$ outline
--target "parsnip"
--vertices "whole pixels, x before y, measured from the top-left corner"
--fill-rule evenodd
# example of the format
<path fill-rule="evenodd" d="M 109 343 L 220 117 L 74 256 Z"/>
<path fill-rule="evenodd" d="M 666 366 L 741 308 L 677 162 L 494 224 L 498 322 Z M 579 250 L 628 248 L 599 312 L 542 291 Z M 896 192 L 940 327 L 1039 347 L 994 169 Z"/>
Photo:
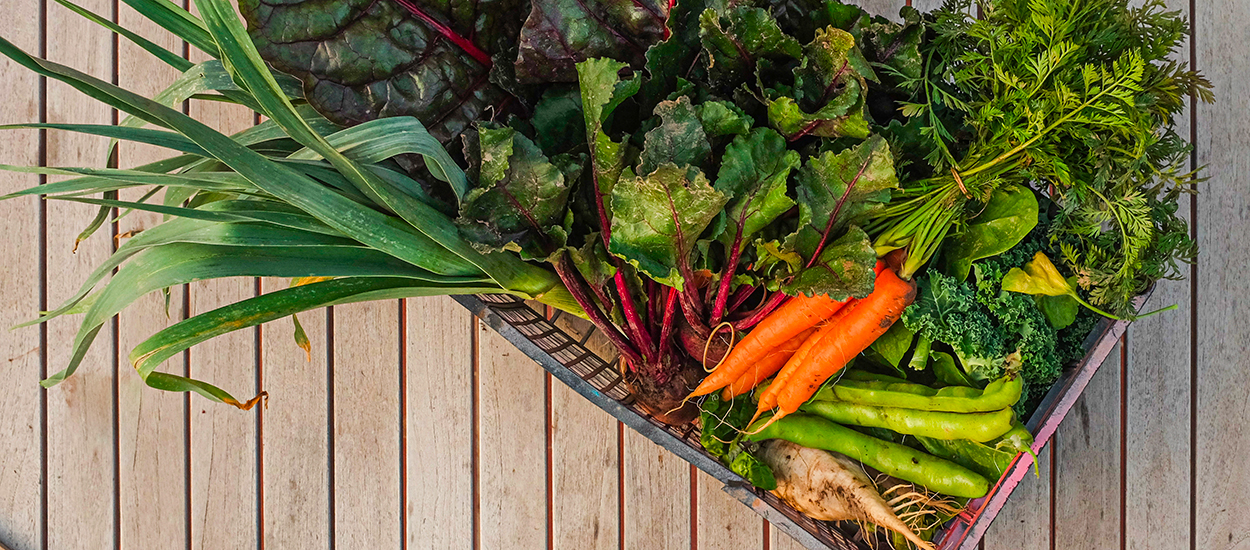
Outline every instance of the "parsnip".
<path fill-rule="evenodd" d="M 806 515 L 815 519 L 829 521 L 865 521 L 899 533 L 919 549 L 932 550 L 934 546 L 917 535 L 899 518 L 881 496 L 868 476 L 858 464 L 842 455 L 805 447 L 777 439 L 764 442 L 759 457 L 772 468 L 778 486 L 773 493 Z"/>

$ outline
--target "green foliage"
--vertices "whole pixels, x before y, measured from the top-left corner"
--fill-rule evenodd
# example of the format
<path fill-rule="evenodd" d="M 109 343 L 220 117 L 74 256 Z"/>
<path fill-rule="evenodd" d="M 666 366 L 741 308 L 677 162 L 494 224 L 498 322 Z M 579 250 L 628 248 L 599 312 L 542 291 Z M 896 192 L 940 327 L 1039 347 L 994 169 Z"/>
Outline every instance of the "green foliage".
<path fill-rule="evenodd" d="M 502 12 L 498 16 L 526 21 L 517 40 L 516 77 L 525 83 L 570 82 L 576 80 L 575 64 L 586 59 L 602 56 L 613 56 L 636 65 L 641 64 L 649 46 L 665 38 L 668 3 L 654 0 L 543 0 L 534 2 L 518 2 L 527 12 Z M 510 63 L 512 59 L 504 58 L 503 63 Z M 482 6 L 479 10 L 497 8 Z"/>
<path fill-rule="evenodd" d="M 566 244 L 568 230 L 564 223 L 570 187 L 569 183 L 578 180 L 585 159 L 562 154 L 549 160 L 534 143 L 510 127 L 493 128 L 481 123 L 476 133 L 466 135 L 466 150 L 470 159 L 481 159 L 481 165 L 470 165 L 469 176 L 477 180 L 477 185 L 464 200 L 457 225 L 483 252 L 515 251 L 525 260 L 544 259 Z"/>
<path fill-rule="evenodd" d="M 1031 232 L 1038 222 L 1038 201 L 1031 189 L 1013 185 L 997 188 L 982 211 L 970 220 L 956 233 L 947 242 L 943 250 L 943 259 L 946 265 L 945 271 L 960 280 L 965 280 L 970 272 L 973 261 L 998 255 L 1012 248 Z"/>
<path fill-rule="evenodd" d="M 817 30 L 814 39 L 803 50 L 802 63 L 794 72 L 793 96 L 769 88 L 765 93 L 769 96 L 767 112 L 770 125 L 791 139 L 809 135 L 825 137 L 847 136 L 862 139 L 868 137 L 869 129 L 865 114 L 868 80 L 876 81 L 876 76 L 858 48 L 854 36 L 844 31 L 830 27 Z"/>
<path fill-rule="evenodd" d="M 722 12 L 709 8 L 699 16 L 700 38 L 708 59 L 709 80 L 717 89 L 732 90 L 740 83 L 752 77 L 760 59 L 798 59 L 804 56 L 799 42 L 782 31 L 773 17 L 765 9 L 749 7 L 731 7 Z"/>
<path fill-rule="evenodd" d="M 1172 126 L 1188 94 L 1210 101 L 1210 85 L 1200 76 L 1168 58 L 1183 39 L 1188 25 L 1157 0 L 1132 8 L 1127 0 L 998 0 L 978 4 L 984 17 L 974 19 L 971 0 L 952 0 L 931 15 L 934 38 L 923 46 L 927 70 L 902 112 L 912 120 L 924 120 L 920 134 L 927 138 L 932 179 L 912 182 L 888 222 L 909 235 L 920 225 L 908 216 L 932 216 L 902 202 L 923 195 L 974 213 L 999 185 L 1030 185 L 1049 194 L 1059 207 L 1051 234 L 1061 242 L 1062 259 L 1089 293 L 1091 302 L 1120 317 L 1131 313 L 1132 299 L 1156 279 L 1177 275 L 1177 262 L 1192 260 L 1194 249 L 1184 221 L 1174 215 L 1177 195 L 1191 190 L 1196 178 L 1186 167 L 1189 147 Z M 925 249 L 927 240 L 942 239 L 944 232 L 927 232 L 908 245 Z"/>
<path fill-rule="evenodd" d="M 796 203 L 787 195 L 789 176 L 799 165 L 799 153 L 787 149 L 784 139 L 773 130 L 758 127 L 750 133 L 736 137 L 725 150 L 715 185 L 716 189 L 731 198 L 726 209 L 726 229 L 721 235 L 722 241 L 728 244 L 745 242 L 793 207 Z"/>
<path fill-rule="evenodd" d="M 241 0 L 238 7 L 248 23 L 248 32 L 264 59 L 277 69 L 302 79 L 306 99 L 328 118 L 342 125 L 356 124 L 384 116 L 417 116 L 442 143 L 451 140 L 491 107 L 504 101 L 508 94 L 489 80 L 492 55 L 502 54 L 517 41 L 529 2 L 518 0 L 479 0 L 453 5 L 415 0 L 410 3 L 428 18 L 416 17 L 399 2 L 359 0 L 307 0 L 277 3 Z M 477 57 L 445 36 L 454 35 L 481 52 Z"/>
<path fill-rule="evenodd" d="M 760 489 L 771 490 L 776 488 L 776 480 L 770 468 L 752 454 L 747 447 L 755 445 L 742 439 L 742 431 L 746 429 L 754 411 L 750 396 L 741 396 L 729 401 L 723 401 L 719 395 L 714 395 L 702 403 L 700 414 L 700 444 L 711 454 L 724 462 L 733 471 Z"/>
<path fill-rule="evenodd" d="M 978 299 L 977 292 L 965 282 L 930 271 L 927 276 L 917 278 L 919 288 L 917 300 L 905 310 L 902 319 L 907 328 L 934 341 L 946 343 L 953 348 L 966 373 L 975 380 L 990 380 L 1001 376 L 1007 363 L 1007 335 L 996 323 L 990 312 Z"/>
<path fill-rule="evenodd" d="M 898 182 L 889 148 L 885 140 L 879 137 L 873 137 L 863 143 L 839 153 L 830 151 L 810 158 L 799 171 L 797 179 L 797 194 L 799 206 L 799 228 L 789 239 L 789 243 L 806 257 L 813 254 L 822 236 L 829 232 L 836 235 L 850 225 L 860 223 L 880 210 L 889 199 Z"/>
<path fill-rule="evenodd" d="M 691 167 L 679 167 L 670 163 L 662 165 L 646 176 L 635 176 L 629 173 L 619 181 L 613 191 L 611 203 L 613 215 L 611 229 L 610 251 L 626 260 L 654 280 L 682 290 L 691 274 L 690 262 L 698 237 L 725 205 L 727 197 L 712 187 L 701 171 Z"/>
<path fill-rule="evenodd" d="M 856 226 L 851 226 L 842 237 L 827 244 L 811 266 L 801 270 L 791 279 L 781 285 L 781 290 L 790 295 L 826 295 L 835 300 L 844 300 L 848 298 L 863 298 L 872 292 L 875 280 L 874 267 L 878 258 L 866 233 Z"/>

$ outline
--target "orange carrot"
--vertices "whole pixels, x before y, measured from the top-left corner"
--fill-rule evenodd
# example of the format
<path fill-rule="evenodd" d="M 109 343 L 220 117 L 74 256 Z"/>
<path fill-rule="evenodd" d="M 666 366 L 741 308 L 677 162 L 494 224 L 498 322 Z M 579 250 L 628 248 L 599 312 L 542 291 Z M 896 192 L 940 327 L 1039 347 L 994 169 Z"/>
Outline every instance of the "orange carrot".
<path fill-rule="evenodd" d="M 811 351 L 824 338 L 833 332 L 845 316 L 855 309 L 858 300 L 852 299 L 838 312 L 811 334 L 803 344 L 787 362 L 769 386 L 761 393 L 757 407 L 756 416 L 776 407 L 779 395 L 790 379 L 807 360 Z"/>
<path fill-rule="evenodd" d="M 809 352 L 803 364 L 798 367 L 777 396 L 778 411 L 774 416 L 781 417 L 794 412 L 814 394 L 827 379 L 841 370 L 851 360 L 868 348 L 870 344 L 887 331 L 916 296 L 915 285 L 901 279 L 891 271 L 887 270 L 877 277 L 873 293 L 859 302 L 836 324 L 831 323 L 825 328 L 831 331 L 828 337 L 822 338 Z"/>
<path fill-rule="evenodd" d="M 790 299 L 761 322 L 734 347 L 726 358 L 687 398 L 696 397 L 709 394 L 733 383 L 770 352 L 785 342 L 828 318 L 841 309 L 849 300 L 833 300 L 826 295 L 806 296 L 800 295 Z M 885 265 L 879 261 L 876 267 L 878 274 Z"/>
<path fill-rule="evenodd" d="M 806 330 L 780 345 L 754 364 L 740 377 L 731 384 L 725 387 L 722 394 L 723 400 L 729 400 L 739 395 L 747 393 L 756 387 L 760 382 L 777 373 L 804 343 L 811 334 L 816 331 L 815 327 Z"/>
<path fill-rule="evenodd" d="M 695 397 L 709 394 L 733 383 L 762 358 L 783 343 L 829 317 L 843 306 L 845 302 L 833 300 L 823 294 L 811 297 L 797 296 L 788 301 L 745 336 L 741 342 L 732 349 L 729 355 L 689 396 Z"/>

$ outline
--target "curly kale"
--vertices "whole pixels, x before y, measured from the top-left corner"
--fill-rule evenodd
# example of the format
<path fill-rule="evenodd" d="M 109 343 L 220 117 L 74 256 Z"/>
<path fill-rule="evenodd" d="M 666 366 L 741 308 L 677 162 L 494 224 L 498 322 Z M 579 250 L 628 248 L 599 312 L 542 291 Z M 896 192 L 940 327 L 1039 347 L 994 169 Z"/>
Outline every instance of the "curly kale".
<path fill-rule="evenodd" d="M 1017 245 L 1002 255 L 976 262 L 974 266 L 977 301 L 986 307 L 1007 336 L 1005 344 L 1007 349 L 1020 351 L 1025 390 L 1016 408 L 1021 417 L 1032 410 L 1059 377 L 1064 366 L 1085 356 L 1084 341 L 1101 317 L 1084 308 L 1080 309 L 1074 322 L 1058 331 L 1048 322 L 1032 296 L 1001 290 L 1002 278 L 1010 269 L 1023 266 L 1039 251 L 1051 255 L 1056 252 L 1048 236 L 1050 226 L 1044 213 L 1037 226 Z"/>
<path fill-rule="evenodd" d="M 919 293 L 916 301 L 903 312 L 902 320 L 907 328 L 934 341 L 946 343 L 952 347 L 970 378 L 980 380 L 994 379 L 1002 375 L 1008 353 L 1007 340 L 1008 336 L 995 321 L 990 312 L 977 298 L 977 293 L 970 284 L 931 270 L 926 276 L 918 277 Z"/>
<path fill-rule="evenodd" d="M 1018 408 L 1019 413 L 1037 402 L 1059 377 L 1063 364 L 1057 351 L 1059 339 L 1056 329 L 1051 326 L 1030 295 L 1002 291 L 1001 282 L 1006 272 L 1013 266 L 997 258 L 974 264 L 977 300 L 991 312 L 999 328 L 1006 336 L 1008 349 L 1019 351 L 1025 390 Z"/>
<path fill-rule="evenodd" d="M 1015 409 L 1025 418 L 1059 377 L 1064 366 L 1084 355 L 1084 340 L 1098 320 L 1098 316 L 1082 309 L 1072 324 L 1060 330 L 1051 325 L 1032 296 L 1004 291 L 1001 286 L 1003 277 L 1010 269 L 1024 265 L 1038 252 L 1054 253 L 1048 234 L 1049 226 L 1044 214 L 1037 227 L 1016 246 L 999 256 L 973 263 L 975 278 L 969 282 L 963 282 L 932 269 L 917 278 L 920 289 L 918 300 L 903 313 L 902 320 L 909 329 L 951 346 L 971 378 L 983 380 L 1001 375 L 1005 368 L 1019 368 L 1026 389 Z"/>

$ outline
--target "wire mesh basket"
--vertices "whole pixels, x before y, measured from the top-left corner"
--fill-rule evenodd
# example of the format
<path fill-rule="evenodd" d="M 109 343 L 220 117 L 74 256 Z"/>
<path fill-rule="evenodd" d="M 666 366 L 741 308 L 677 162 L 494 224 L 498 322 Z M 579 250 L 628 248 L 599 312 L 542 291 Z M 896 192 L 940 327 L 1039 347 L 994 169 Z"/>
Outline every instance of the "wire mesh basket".
<path fill-rule="evenodd" d="M 823 550 L 868 550 L 835 524 L 806 517 L 770 493 L 755 488 L 703 450 L 699 442 L 700 431 L 693 424 L 677 428 L 663 424 L 635 404 L 621 376 L 619 360 L 609 346 L 594 346 L 590 343 L 596 332 L 586 324 L 576 327 L 577 322 L 558 312 L 550 318 L 535 311 L 525 302 L 508 295 L 456 296 L 458 301 L 559 380 L 626 425 L 720 481 L 726 491 L 807 548 Z M 1063 373 L 1026 424 L 1035 437 L 1034 452 L 1041 451 L 1126 328 L 1127 322 L 1103 319 L 1085 341 L 1086 355 Z M 934 540 L 940 550 L 974 550 L 990 525 L 1032 464 L 1032 456 L 1020 453 L 986 496 L 969 502 L 967 509 L 942 528 Z M 1139 307 L 1147 299 L 1149 292 L 1138 300 Z"/>

